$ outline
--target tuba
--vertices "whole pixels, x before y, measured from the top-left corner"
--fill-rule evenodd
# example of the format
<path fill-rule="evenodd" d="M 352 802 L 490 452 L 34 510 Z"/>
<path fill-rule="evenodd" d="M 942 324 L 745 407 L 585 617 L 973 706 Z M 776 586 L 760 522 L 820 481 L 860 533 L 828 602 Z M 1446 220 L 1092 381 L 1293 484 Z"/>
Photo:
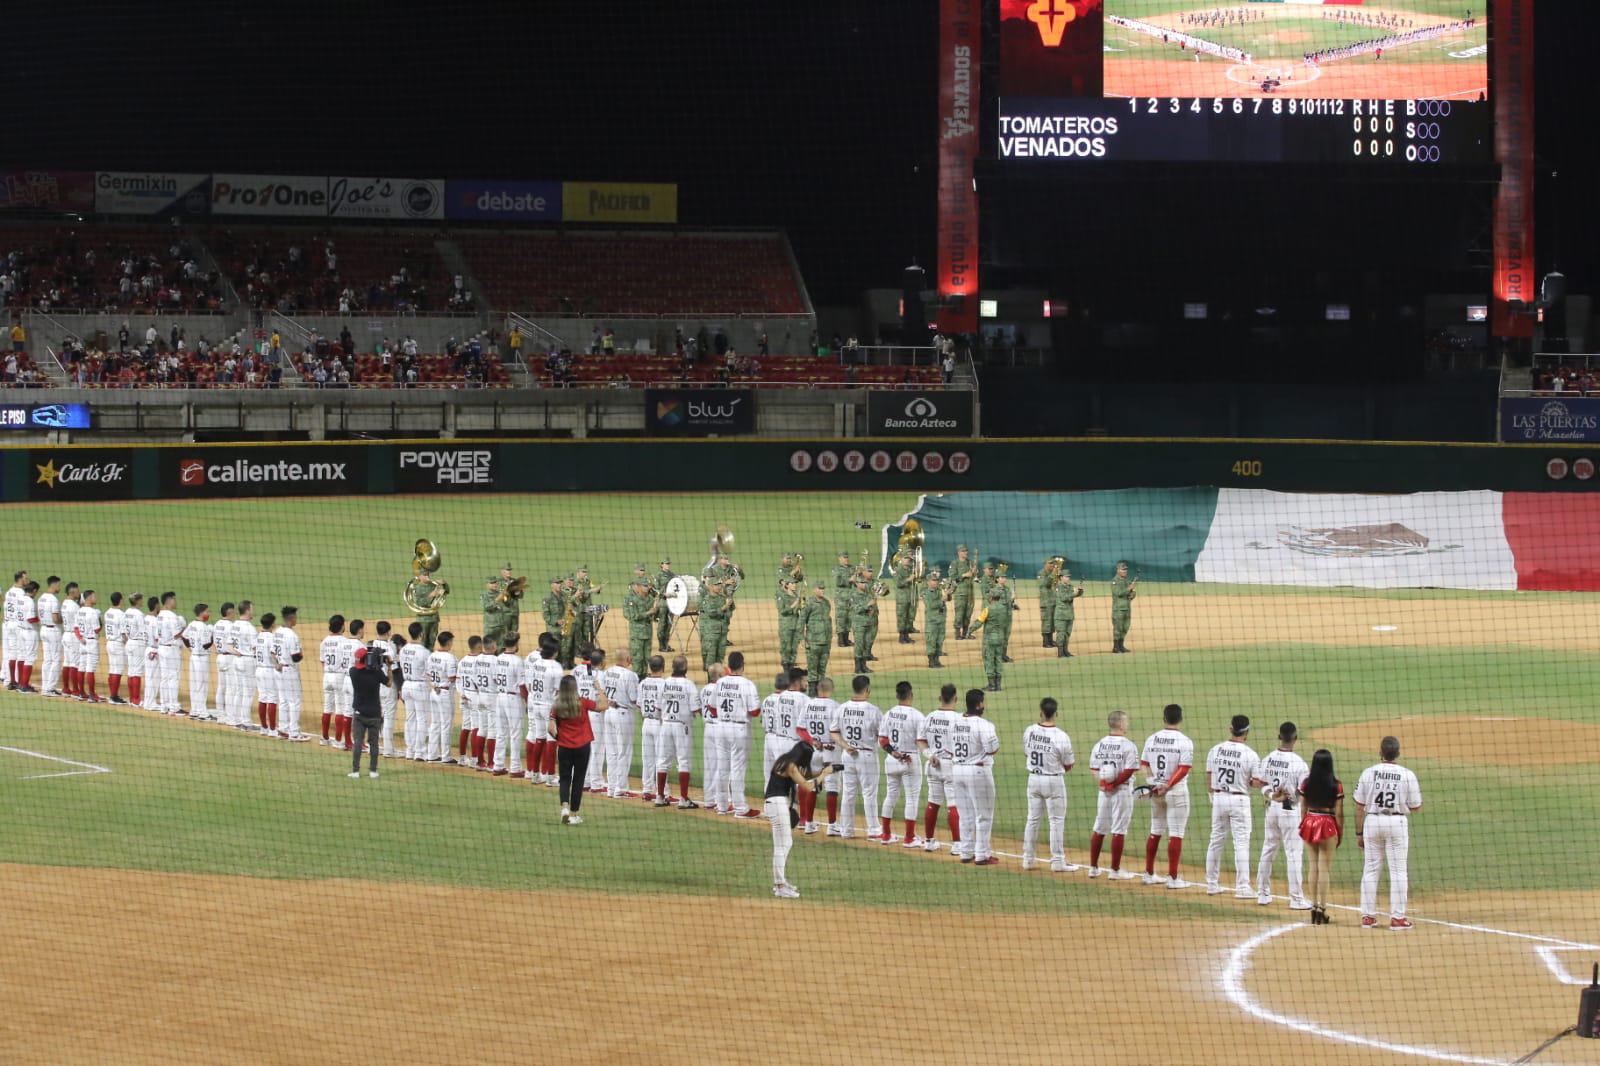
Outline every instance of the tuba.
<path fill-rule="evenodd" d="M 903 555 L 910 558 L 913 570 L 913 577 L 919 581 L 925 576 L 926 568 L 923 550 L 926 538 L 925 533 L 919 521 L 911 518 L 904 525 L 897 541 L 897 556 Z"/>
<path fill-rule="evenodd" d="M 443 609 L 449 590 L 448 583 L 421 580 L 424 574 L 431 575 L 441 567 L 441 556 L 438 548 L 430 539 L 422 538 L 415 541 L 412 565 L 413 577 L 406 585 L 403 596 L 403 604 L 411 613 L 421 616 L 438 615 Z"/>
<path fill-rule="evenodd" d="M 726 524 L 720 523 L 716 526 L 713 536 L 710 540 L 710 547 L 713 559 L 718 552 L 725 552 L 731 554 L 731 549 L 735 541 L 733 533 Z"/>

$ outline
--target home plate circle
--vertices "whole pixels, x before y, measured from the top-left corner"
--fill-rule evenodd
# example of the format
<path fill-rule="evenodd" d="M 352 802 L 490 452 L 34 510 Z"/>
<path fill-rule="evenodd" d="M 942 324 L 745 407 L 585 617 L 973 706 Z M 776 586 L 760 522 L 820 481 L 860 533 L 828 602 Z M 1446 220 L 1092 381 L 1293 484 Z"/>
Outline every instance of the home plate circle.
<path fill-rule="evenodd" d="M 1398 626 L 1390 624 L 1374 625 L 1371 627 L 1374 632 L 1379 632 L 1384 633 L 1398 631 Z"/>

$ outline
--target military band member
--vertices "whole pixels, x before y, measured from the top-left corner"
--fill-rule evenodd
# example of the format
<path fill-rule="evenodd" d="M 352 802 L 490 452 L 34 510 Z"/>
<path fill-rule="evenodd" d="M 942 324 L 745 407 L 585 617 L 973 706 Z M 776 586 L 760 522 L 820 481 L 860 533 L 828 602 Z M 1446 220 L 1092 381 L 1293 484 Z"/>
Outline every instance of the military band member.
<path fill-rule="evenodd" d="M 1010 663 L 1014 661 L 1009 655 L 1009 646 L 1011 638 L 1013 625 L 1018 608 L 1018 603 L 1015 593 L 1015 584 L 1005 574 L 1003 568 L 997 568 L 997 582 L 1006 589 L 1009 609 L 1004 618 L 1004 641 L 1001 652 L 1001 659 L 1003 663 Z"/>
<path fill-rule="evenodd" d="M 550 592 L 541 600 L 541 612 L 546 632 L 558 635 L 565 612 L 566 602 L 562 590 L 562 579 L 558 577 L 550 579 Z"/>
<path fill-rule="evenodd" d="M 1054 643 L 1059 657 L 1072 657 L 1068 648 L 1075 618 L 1075 608 L 1074 601 L 1084 594 L 1081 586 L 1073 587 L 1070 569 L 1063 566 L 1051 594 L 1054 601 L 1053 624 L 1055 628 L 1055 636 Z"/>
<path fill-rule="evenodd" d="M 702 670 L 708 669 L 711 663 L 722 662 L 726 654 L 729 619 L 734 608 L 732 598 L 725 590 L 723 581 L 719 578 L 712 580 L 703 593 L 700 602 L 699 627 L 702 649 Z"/>
<path fill-rule="evenodd" d="M 1113 653 L 1128 653 L 1124 642 L 1131 623 L 1131 604 L 1136 594 L 1137 578 L 1129 580 L 1129 569 L 1127 561 L 1121 561 L 1117 564 L 1115 576 L 1111 586 L 1112 603 Z"/>
<path fill-rule="evenodd" d="M 506 635 L 519 632 L 521 601 L 524 592 L 516 583 L 512 575 L 513 566 L 509 562 L 503 565 L 498 576 L 486 579 L 485 587 L 481 595 L 483 619 L 484 638 L 494 640 L 497 647 L 501 645 Z"/>
<path fill-rule="evenodd" d="M 440 624 L 438 607 L 436 606 L 428 613 L 418 615 L 417 619 L 423 627 L 420 639 L 423 644 L 431 653 L 435 646 Z M 417 598 L 423 602 L 438 602 L 433 598 L 437 595 L 431 590 L 431 586 L 441 586 L 446 593 L 449 587 L 443 582 L 436 581 L 428 571 L 418 572 L 415 579 L 419 587 Z"/>
<path fill-rule="evenodd" d="M 661 602 L 660 598 L 651 594 L 649 580 L 640 563 L 624 602 L 623 613 L 629 628 L 628 647 L 634 662 L 648 661 L 651 641 L 651 631 L 656 619 L 655 613 Z"/>
<path fill-rule="evenodd" d="M 581 565 L 573 576 L 574 594 L 574 606 L 576 613 L 574 625 L 574 641 L 575 651 L 593 645 L 596 634 L 596 617 L 587 609 L 595 603 L 594 597 L 604 588 L 604 583 L 592 583 L 587 565 Z"/>
<path fill-rule="evenodd" d="M 854 569 L 850 562 L 850 557 L 848 551 L 840 551 L 837 556 L 837 561 L 830 571 L 838 612 L 837 636 L 838 646 L 842 648 L 851 646 L 851 624 L 850 603 L 852 596 L 852 581 Z M 814 668 L 810 672 L 812 677 L 818 677 L 818 672 Z"/>
<path fill-rule="evenodd" d="M 582 611 L 575 574 L 569 573 L 562 578 L 559 588 L 562 605 L 561 618 L 553 631 L 558 641 L 558 660 L 564 669 L 570 670 L 574 664 L 584 617 Z"/>
<path fill-rule="evenodd" d="M 780 664 L 787 670 L 797 666 L 798 650 L 802 634 L 803 615 L 807 606 L 805 597 L 792 577 L 792 572 L 788 572 L 780 580 L 775 596 L 778 618 Z"/>
<path fill-rule="evenodd" d="M 900 644 L 912 644 L 911 635 L 915 632 L 915 625 L 918 589 L 914 563 L 910 557 L 902 555 L 893 572 L 896 606 L 896 622 Z"/>
<path fill-rule="evenodd" d="M 830 655 L 833 630 L 832 606 L 826 596 L 826 583 L 819 579 L 814 585 L 812 597 L 807 601 L 802 620 L 806 644 L 807 671 L 809 679 L 808 696 L 816 698 L 818 681 L 825 676 Z"/>
<path fill-rule="evenodd" d="M 935 569 L 928 572 L 921 595 L 924 606 L 925 646 L 929 668 L 943 668 L 940 658 L 946 633 L 946 594 L 941 582 L 939 571 Z"/>
<path fill-rule="evenodd" d="M 1043 568 L 1037 575 L 1038 585 L 1038 598 L 1041 623 L 1042 647 L 1047 648 L 1055 647 L 1053 636 L 1055 629 L 1055 602 L 1053 594 L 1062 564 L 1057 557 L 1051 557 L 1045 561 Z"/>
<path fill-rule="evenodd" d="M 871 673 L 868 663 L 876 659 L 872 652 L 878 626 L 878 605 L 870 571 L 864 567 L 857 571 L 853 587 L 851 604 L 852 638 L 854 649 L 855 671 L 858 675 Z"/>
<path fill-rule="evenodd" d="M 988 613 L 982 631 L 982 651 L 985 675 L 987 680 L 987 691 L 997 692 L 1002 690 L 1002 677 L 1005 647 L 1008 638 L 1013 602 L 1008 580 L 998 576 L 988 593 L 986 604 Z"/>
<path fill-rule="evenodd" d="M 658 570 L 651 578 L 651 587 L 662 607 L 655 616 L 656 642 L 661 653 L 675 650 L 669 645 L 670 632 L 673 619 L 670 612 L 665 609 L 666 586 L 676 577 L 671 568 L 670 558 L 665 557 L 660 561 Z M 647 658 L 634 657 L 639 669 L 644 669 Z"/>
<path fill-rule="evenodd" d="M 975 587 L 978 574 L 977 568 L 971 559 L 968 546 L 958 545 L 956 559 L 951 563 L 950 576 L 954 588 L 953 599 L 955 634 L 957 640 L 971 639 L 970 627 L 974 606 Z"/>

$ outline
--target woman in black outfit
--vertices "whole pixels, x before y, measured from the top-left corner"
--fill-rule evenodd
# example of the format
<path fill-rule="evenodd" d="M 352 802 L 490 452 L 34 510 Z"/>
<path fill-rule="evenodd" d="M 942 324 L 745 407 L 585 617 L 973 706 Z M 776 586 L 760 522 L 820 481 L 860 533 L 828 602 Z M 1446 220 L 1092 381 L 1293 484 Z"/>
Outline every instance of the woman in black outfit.
<path fill-rule="evenodd" d="M 786 880 L 786 861 L 792 846 L 792 831 L 799 818 L 792 806 L 798 789 L 811 792 L 834 771 L 834 766 L 826 766 L 814 774 L 811 769 L 814 750 L 809 734 L 802 731 L 802 739 L 774 762 L 765 791 L 764 811 L 772 827 L 773 845 L 773 894 L 780 898 L 799 898 L 799 890 Z"/>
<path fill-rule="evenodd" d="M 369 746 L 370 756 L 368 778 L 378 778 L 379 747 L 382 722 L 380 691 L 391 682 L 382 652 L 374 653 L 367 647 L 361 647 L 355 652 L 355 665 L 351 668 L 353 723 L 353 754 L 352 770 L 347 776 L 353 779 L 359 778 L 363 742 Z"/>

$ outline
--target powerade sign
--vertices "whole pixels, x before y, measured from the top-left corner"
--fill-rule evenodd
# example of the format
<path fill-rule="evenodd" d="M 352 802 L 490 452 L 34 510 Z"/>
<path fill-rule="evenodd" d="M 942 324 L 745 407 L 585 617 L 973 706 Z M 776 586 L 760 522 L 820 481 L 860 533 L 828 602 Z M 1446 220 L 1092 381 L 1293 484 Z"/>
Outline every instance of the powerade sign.
<path fill-rule="evenodd" d="M 497 455 L 497 446 L 473 446 L 425 445 L 416 447 L 402 446 L 397 450 L 395 487 L 402 492 L 456 492 L 489 491 L 494 490 Z"/>
<path fill-rule="evenodd" d="M 195 450 L 165 449 L 160 451 L 162 493 L 166 498 L 313 495 L 346 495 L 367 490 L 367 449 L 343 446 L 319 446 L 290 452 L 270 447 Z"/>
<path fill-rule="evenodd" d="M 558 182 L 451 180 L 445 183 L 445 217 L 451 219 L 517 221 L 559 221 L 562 213 L 562 185 Z"/>
<path fill-rule="evenodd" d="M 756 394 L 749 390 L 708 390 L 646 389 L 646 430 L 654 435 L 701 436 L 755 433 L 756 427 Z"/>
<path fill-rule="evenodd" d="M 968 437 L 973 436 L 973 397 L 969 391 L 910 392 L 887 391 L 871 391 L 868 397 L 868 436 L 935 436 Z"/>
<path fill-rule="evenodd" d="M 1503 442 L 1600 442 L 1600 399 L 1543 397 L 1539 398 L 1502 398 L 1500 410 L 1501 438 Z"/>

